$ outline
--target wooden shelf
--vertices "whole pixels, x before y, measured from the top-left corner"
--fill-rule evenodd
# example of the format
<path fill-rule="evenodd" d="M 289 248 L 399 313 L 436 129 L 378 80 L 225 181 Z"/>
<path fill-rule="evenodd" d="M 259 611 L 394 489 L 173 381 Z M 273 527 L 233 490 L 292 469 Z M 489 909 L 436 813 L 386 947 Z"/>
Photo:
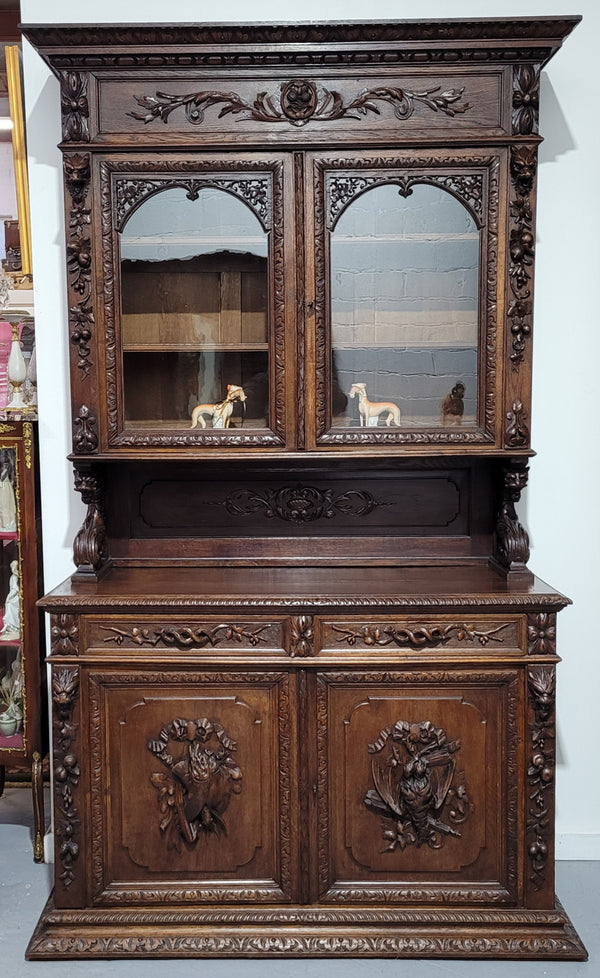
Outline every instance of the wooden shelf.
<path fill-rule="evenodd" d="M 123 353 L 180 353 L 191 353 L 220 352 L 224 353 L 243 352 L 268 352 L 268 343 L 199 344 L 183 343 L 178 344 L 168 343 L 157 343 L 137 344 L 123 344 Z"/>

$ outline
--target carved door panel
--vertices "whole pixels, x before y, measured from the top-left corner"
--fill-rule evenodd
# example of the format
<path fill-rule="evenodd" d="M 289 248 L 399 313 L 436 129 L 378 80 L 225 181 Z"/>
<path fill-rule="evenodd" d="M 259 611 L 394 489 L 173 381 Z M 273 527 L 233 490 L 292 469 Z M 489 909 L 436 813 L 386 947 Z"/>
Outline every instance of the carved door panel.
<path fill-rule="evenodd" d="M 500 407 L 496 403 L 497 377 L 501 369 L 496 303 L 504 268 L 499 267 L 498 226 L 501 184 L 507 161 L 502 153 L 467 151 L 415 153 L 399 150 L 351 158 L 319 154 L 310 158 L 306 189 L 314 253 L 307 255 L 307 291 L 314 296 L 314 313 L 307 331 L 308 360 L 315 363 L 314 388 L 314 427 L 306 431 L 309 444 L 393 444 L 477 445 L 499 442 Z"/>
<path fill-rule="evenodd" d="M 91 777 L 93 897 L 96 903 L 183 902 L 289 901 L 292 897 L 294 818 L 290 789 L 295 783 L 295 735 L 290 723 L 290 694 L 288 673 L 140 672 L 93 672 L 89 678 L 89 704 L 91 719 Z"/>
<path fill-rule="evenodd" d="M 318 810 L 319 892 L 321 900 L 406 902 L 513 903 L 517 898 L 517 857 L 518 709 L 520 678 L 518 670 L 452 671 L 321 674 L 317 679 L 318 745 Z"/>

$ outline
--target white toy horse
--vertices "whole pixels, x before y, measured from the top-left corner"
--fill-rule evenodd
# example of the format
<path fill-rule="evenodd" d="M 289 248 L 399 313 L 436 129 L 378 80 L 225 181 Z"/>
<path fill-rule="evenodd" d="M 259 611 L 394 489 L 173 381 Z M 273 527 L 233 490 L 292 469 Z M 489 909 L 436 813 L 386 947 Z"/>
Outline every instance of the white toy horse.
<path fill-rule="evenodd" d="M 377 425 L 380 415 L 387 414 L 386 425 L 390 427 L 392 423 L 397 426 L 400 426 L 401 413 L 399 407 L 395 404 L 391 402 L 372 402 L 367 399 L 366 383 L 353 383 L 348 394 L 350 398 L 358 397 L 359 401 L 359 417 L 361 426 L 373 426 Z"/>
<path fill-rule="evenodd" d="M 212 428 L 229 428 L 234 403 L 237 399 L 242 402 L 246 402 L 246 396 L 242 387 L 234 385 L 227 385 L 227 396 L 223 401 L 216 404 L 202 404 L 198 405 L 193 409 L 191 417 L 192 421 L 191 428 L 195 428 L 199 425 L 203 428 L 207 427 L 204 416 L 208 416 L 212 418 Z"/>

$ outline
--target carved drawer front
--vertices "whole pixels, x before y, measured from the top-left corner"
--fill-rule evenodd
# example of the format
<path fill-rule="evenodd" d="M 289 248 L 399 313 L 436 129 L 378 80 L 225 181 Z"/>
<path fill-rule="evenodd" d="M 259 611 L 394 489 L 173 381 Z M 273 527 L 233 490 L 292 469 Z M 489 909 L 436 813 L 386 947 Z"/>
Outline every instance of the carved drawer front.
<path fill-rule="evenodd" d="M 366 80 L 363 72 L 319 76 L 309 68 L 303 78 L 294 73 L 270 78 L 238 75 L 234 84 L 220 73 L 206 74 L 195 80 L 189 73 L 162 78 L 158 70 L 151 80 L 98 79 L 99 102 L 98 137 L 101 142 L 114 142 L 125 134 L 134 134 L 140 141 L 176 143 L 190 140 L 190 134 L 206 139 L 218 135 L 221 143 L 240 141 L 239 137 L 254 135 L 267 139 L 278 136 L 301 145 L 331 137 L 330 126 L 333 121 L 338 136 L 356 134 L 368 140 L 432 130 L 449 137 L 476 127 L 482 135 L 506 132 L 506 120 L 502 114 L 502 70 L 463 73 L 433 69 L 428 73 L 370 74 Z M 235 128 L 230 125 L 231 114 L 235 115 Z"/>
<path fill-rule="evenodd" d="M 286 901 L 292 898 L 292 840 L 297 838 L 290 793 L 297 780 L 295 769 L 295 734 L 291 725 L 289 677 L 286 673 L 184 672 L 136 672 L 94 673 L 89 676 L 93 896 L 98 904 L 174 903 Z"/>
<path fill-rule="evenodd" d="M 494 904 L 515 901 L 517 894 L 517 785 L 520 774 L 518 716 L 520 670 L 322 673 L 317 677 L 318 743 L 318 891 L 323 901 L 440 902 L 466 904 Z"/>
<path fill-rule="evenodd" d="M 138 618 L 133 617 L 118 619 L 108 617 L 88 619 L 86 641 L 88 649 L 110 652 L 118 649 L 128 653 L 153 654 L 178 653 L 208 653 L 212 656 L 222 655 L 228 658 L 255 652 L 282 654 L 284 647 L 284 621 L 268 621 L 258 618 L 228 618 L 209 616 L 201 618 L 187 617 L 172 617 L 168 619 Z"/>
<path fill-rule="evenodd" d="M 374 654 L 380 652 L 410 656 L 443 653 L 479 656 L 488 656 L 520 653 L 524 646 L 524 622 L 522 618 L 483 617 L 473 618 L 460 612 L 453 616 L 442 615 L 433 617 L 394 618 L 383 616 L 372 617 L 368 619 L 327 619 L 321 621 L 321 651 L 329 653 L 365 652 Z"/>

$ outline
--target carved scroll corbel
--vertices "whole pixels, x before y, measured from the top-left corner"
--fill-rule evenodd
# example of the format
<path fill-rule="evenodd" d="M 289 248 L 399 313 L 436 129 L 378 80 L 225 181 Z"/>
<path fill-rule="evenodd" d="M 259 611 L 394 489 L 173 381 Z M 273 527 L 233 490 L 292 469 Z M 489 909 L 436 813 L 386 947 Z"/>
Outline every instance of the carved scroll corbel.
<path fill-rule="evenodd" d="M 513 458 L 503 468 L 503 492 L 495 529 L 495 547 L 492 562 L 505 573 L 524 572 L 530 574 L 526 566 L 530 553 L 529 538 L 526 530 L 520 522 L 517 515 L 515 505 L 519 502 L 522 490 L 527 486 L 528 472 L 527 459 Z"/>
<path fill-rule="evenodd" d="M 73 547 L 74 561 L 77 568 L 77 576 L 84 575 L 99 576 L 106 565 L 108 556 L 106 530 L 103 512 L 103 487 L 97 471 L 92 468 L 78 466 L 74 469 L 75 489 L 81 494 L 82 500 L 87 506 L 87 512 L 83 523 L 75 538 Z"/>

